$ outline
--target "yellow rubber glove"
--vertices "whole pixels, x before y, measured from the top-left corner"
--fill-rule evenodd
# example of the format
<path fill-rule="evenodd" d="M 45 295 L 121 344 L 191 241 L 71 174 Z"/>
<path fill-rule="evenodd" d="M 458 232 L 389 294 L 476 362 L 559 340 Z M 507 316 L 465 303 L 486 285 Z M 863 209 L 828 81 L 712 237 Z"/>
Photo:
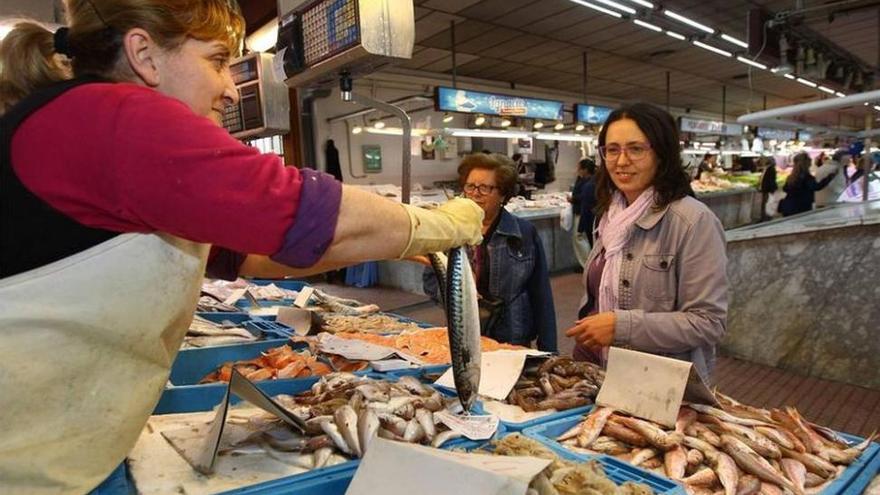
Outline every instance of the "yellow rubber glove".
<path fill-rule="evenodd" d="M 475 245 L 482 242 L 482 221 L 485 213 L 476 203 L 468 199 L 460 198 L 454 198 L 437 208 L 430 210 L 409 205 L 402 205 L 410 218 L 411 225 L 410 238 L 407 246 L 400 258 L 447 250 L 451 248 L 463 245 Z"/>

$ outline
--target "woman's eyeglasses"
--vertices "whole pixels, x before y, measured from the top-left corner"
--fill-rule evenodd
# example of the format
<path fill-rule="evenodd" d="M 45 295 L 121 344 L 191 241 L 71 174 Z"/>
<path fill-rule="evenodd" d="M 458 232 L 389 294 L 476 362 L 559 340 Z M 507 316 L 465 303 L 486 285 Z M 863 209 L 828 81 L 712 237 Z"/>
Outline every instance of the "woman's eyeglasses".
<path fill-rule="evenodd" d="M 614 163 L 620 158 L 621 154 L 625 153 L 630 161 L 638 161 L 646 157 L 651 148 L 649 143 L 633 143 L 623 146 L 612 144 L 598 147 L 600 156 L 607 162 Z"/>
<path fill-rule="evenodd" d="M 483 195 L 487 195 L 499 188 L 496 186 L 481 184 L 477 185 L 472 183 L 466 183 L 463 187 L 464 192 L 470 194 L 474 193 L 476 191 Z"/>

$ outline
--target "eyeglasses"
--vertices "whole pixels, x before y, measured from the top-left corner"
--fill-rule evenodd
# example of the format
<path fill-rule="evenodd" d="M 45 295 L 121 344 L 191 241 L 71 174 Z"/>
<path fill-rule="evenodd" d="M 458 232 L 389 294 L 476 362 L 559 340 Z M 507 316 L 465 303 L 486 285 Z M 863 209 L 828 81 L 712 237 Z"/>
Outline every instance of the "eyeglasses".
<path fill-rule="evenodd" d="M 601 146 L 598 148 L 600 156 L 607 162 L 614 163 L 620 158 L 621 154 L 625 152 L 629 160 L 634 161 L 638 161 L 645 158 L 651 149 L 650 143 L 644 142 L 632 143 L 622 147 L 620 145 L 612 144 L 605 146 Z"/>
<path fill-rule="evenodd" d="M 467 183 L 462 187 L 465 193 L 471 194 L 477 191 L 482 195 L 488 195 L 499 187 L 490 185 L 483 184 L 479 184 Z"/>

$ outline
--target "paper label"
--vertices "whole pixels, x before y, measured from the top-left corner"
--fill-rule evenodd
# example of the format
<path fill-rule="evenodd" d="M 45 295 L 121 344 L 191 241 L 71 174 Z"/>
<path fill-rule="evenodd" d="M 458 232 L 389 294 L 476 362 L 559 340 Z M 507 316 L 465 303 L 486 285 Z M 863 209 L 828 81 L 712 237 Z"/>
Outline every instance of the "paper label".
<path fill-rule="evenodd" d="M 307 286 L 302 288 L 293 303 L 294 306 L 300 308 L 305 308 L 308 304 L 310 299 L 314 293 L 315 289 Z"/>
<path fill-rule="evenodd" d="M 246 287 L 245 288 L 237 289 L 233 290 L 231 294 L 223 301 L 224 304 L 235 305 L 235 303 L 243 297 L 247 291 Z"/>
<path fill-rule="evenodd" d="M 308 335 L 311 328 L 312 316 L 311 311 L 299 308 L 284 307 L 280 307 L 277 314 L 276 321 L 293 329 L 295 334 L 302 336 Z"/>
<path fill-rule="evenodd" d="M 480 384 L 478 394 L 498 400 L 505 400 L 515 385 L 521 374 L 527 356 L 534 355 L 547 355 L 539 351 L 527 350 L 518 351 L 508 350 L 501 350 L 490 352 L 481 353 L 481 367 Z M 433 383 L 448 388 L 455 389 L 452 368 L 449 369 Z"/>
<path fill-rule="evenodd" d="M 435 420 L 444 424 L 452 430 L 459 433 L 472 440 L 485 440 L 491 438 L 497 430 L 499 422 L 499 418 L 495 415 L 455 414 L 447 410 L 442 410 L 434 413 Z"/>
<path fill-rule="evenodd" d="M 318 335 L 318 346 L 321 351 L 326 353 L 339 355 L 351 360 L 379 361 L 390 357 L 395 356 L 419 365 L 424 364 L 419 359 L 393 348 L 378 345 L 354 339 L 344 339 L 328 333 L 322 333 Z"/>

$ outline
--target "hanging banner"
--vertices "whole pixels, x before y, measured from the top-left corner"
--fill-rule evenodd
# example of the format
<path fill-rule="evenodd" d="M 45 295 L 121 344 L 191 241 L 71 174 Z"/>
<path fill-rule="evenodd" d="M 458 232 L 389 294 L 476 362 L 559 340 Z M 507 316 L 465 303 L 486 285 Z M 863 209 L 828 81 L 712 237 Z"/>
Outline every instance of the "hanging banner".
<path fill-rule="evenodd" d="M 680 130 L 686 132 L 737 136 L 743 134 L 743 126 L 739 124 L 727 123 L 715 121 L 696 119 L 685 117 L 679 117 Z"/>
<path fill-rule="evenodd" d="M 613 110 L 613 108 L 601 106 L 582 104 L 575 104 L 575 121 L 587 124 L 604 124 L 604 123 L 609 115 Z"/>
<path fill-rule="evenodd" d="M 796 131 L 792 130 L 766 127 L 759 127 L 756 134 L 763 139 L 767 140 L 786 141 L 794 140 L 796 137 Z"/>
<path fill-rule="evenodd" d="M 444 111 L 503 116 L 514 116 L 527 118 L 551 120 L 561 120 L 563 116 L 563 103 L 559 101 L 538 99 L 442 87 L 437 87 L 435 91 L 435 106 L 438 111 Z"/>

